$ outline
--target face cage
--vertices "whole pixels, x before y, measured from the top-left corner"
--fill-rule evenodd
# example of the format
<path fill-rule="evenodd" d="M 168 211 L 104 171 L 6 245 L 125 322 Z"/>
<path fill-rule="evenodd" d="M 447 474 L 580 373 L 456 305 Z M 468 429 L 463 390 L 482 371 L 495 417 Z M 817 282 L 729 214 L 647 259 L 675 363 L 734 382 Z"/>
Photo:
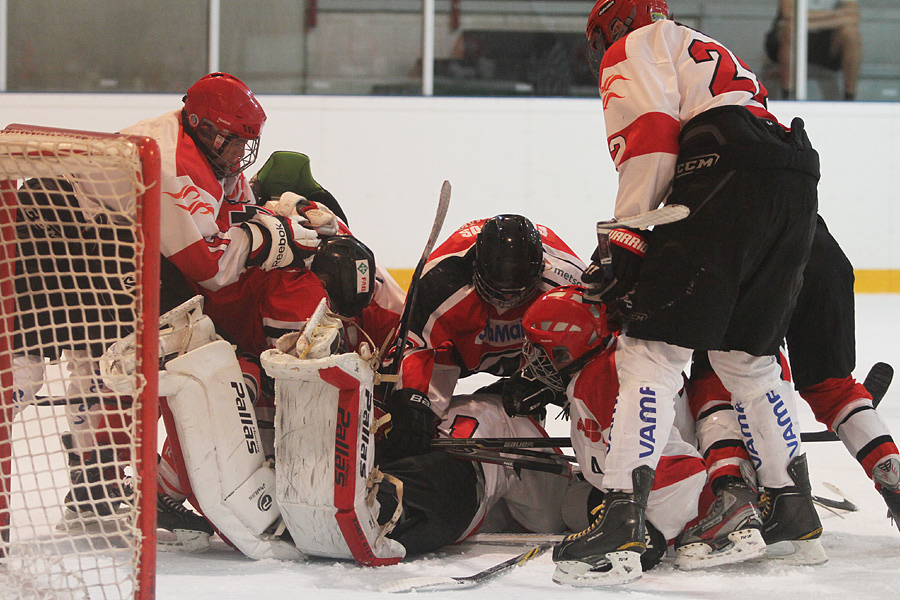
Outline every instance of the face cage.
<path fill-rule="evenodd" d="M 564 394 L 567 386 L 559 372 L 553 364 L 543 347 L 526 340 L 524 344 L 523 351 L 525 358 L 525 364 L 523 367 L 523 376 L 528 379 L 539 381 L 551 389 Z"/>
<path fill-rule="evenodd" d="M 228 177 L 233 177 L 245 170 L 255 162 L 258 154 L 259 142 L 259 137 L 252 139 L 243 138 L 233 133 L 223 134 L 209 119 L 203 118 L 197 126 L 193 127 L 191 136 L 206 156 L 216 177 L 220 179 Z M 223 157 L 234 143 L 243 143 L 243 152 L 240 158 L 226 164 Z"/>
<path fill-rule="evenodd" d="M 251 140 L 246 140 L 243 156 L 231 165 L 224 165 L 216 161 L 224 152 L 220 151 L 211 150 L 210 153 L 212 157 L 211 162 L 216 173 L 217 177 L 234 177 L 252 165 L 256 160 L 258 154 L 259 142 L 259 138 Z M 237 140 L 244 139 L 230 133 L 220 145 L 220 148 L 225 149 Z"/>
<path fill-rule="evenodd" d="M 487 285 L 483 278 L 476 271 L 474 277 L 474 285 L 478 294 L 482 299 L 496 307 L 505 309 L 515 307 L 521 305 L 533 296 L 540 282 L 539 278 L 530 286 L 523 290 L 510 291 L 496 290 Z"/>
<path fill-rule="evenodd" d="M 603 35 L 598 28 L 595 28 L 593 36 L 589 39 L 587 59 L 590 71 L 595 77 L 599 77 L 601 61 L 606 51 Z"/>

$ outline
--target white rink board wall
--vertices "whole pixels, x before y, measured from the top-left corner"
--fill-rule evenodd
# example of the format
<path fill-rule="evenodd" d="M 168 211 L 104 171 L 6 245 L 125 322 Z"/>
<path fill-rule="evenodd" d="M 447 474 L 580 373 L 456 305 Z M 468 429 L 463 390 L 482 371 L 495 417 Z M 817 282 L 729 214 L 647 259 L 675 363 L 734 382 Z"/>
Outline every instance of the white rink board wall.
<path fill-rule="evenodd" d="M 585 260 L 595 245 L 593 223 L 611 217 L 617 178 L 606 148 L 600 99 L 363 97 L 260 95 L 269 120 L 263 131 L 258 162 L 248 172 L 254 173 L 273 150 L 296 150 L 311 156 L 314 177 L 337 197 L 348 215 L 353 232 L 373 248 L 380 263 L 388 268 L 413 268 L 429 231 L 442 182 L 445 178 L 453 184 L 453 198 L 441 239 L 468 220 L 514 211 L 553 228 Z M 900 169 L 900 103 L 772 102 L 770 108 L 785 123 L 800 115 L 821 158 L 820 212 L 857 269 L 900 270 L 900 188 L 895 181 Z M 1 126 L 14 122 L 111 132 L 181 106 L 181 95 L 61 94 L 5 94 L 0 94 Z"/>

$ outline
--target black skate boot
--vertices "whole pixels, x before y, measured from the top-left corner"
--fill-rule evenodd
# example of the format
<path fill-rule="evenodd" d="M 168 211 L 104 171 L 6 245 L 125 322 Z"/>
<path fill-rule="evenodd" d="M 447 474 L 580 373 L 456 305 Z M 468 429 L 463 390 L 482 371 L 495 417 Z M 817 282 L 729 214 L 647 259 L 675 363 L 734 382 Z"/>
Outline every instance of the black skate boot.
<path fill-rule="evenodd" d="M 610 491 L 604 494 L 602 503 L 594 510 L 596 518 L 592 525 L 582 532 L 568 536 L 554 548 L 553 559 L 556 564 L 553 582 L 578 586 L 598 586 L 628 583 L 638 579 L 642 576 L 641 557 L 647 546 L 646 539 L 645 512 L 655 473 L 649 466 L 642 466 L 632 472 L 634 492 Z"/>
<path fill-rule="evenodd" d="M 883 460 L 873 468 L 873 480 L 879 487 L 879 491 L 886 503 L 888 508 L 888 516 L 900 530 L 900 461 L 896 458 L 891 457 Z"/>
<path fill-rule="evenodd" d="M 716 499 L 710 507 L 706 516 L 696 525 L 684 531 L 676 538 L 675 545 L 676 550 L 675 567 L 684 570 L 702 569 L 714 566 L 739 562 L 759 557 L 766 553 L 766 544 L 762 535 L 762 518 L 757 506 L 758 492 L 753 482 L 752 468 L 742 466 L 742 478 L 727 476 L 717 478 L 714 483 Z"/>
<path fill-rule="evenodd" d="M 793 564 L 810 565 L 824 564 L 828 560 L 819 540 L 822 532 L 821 523 L 812 501 L 806 457 L 804 453 L 790 461 L 787 472 L 796 485 L 782 488 L 765 489 L 761 495 L 759 503 L 763 520 L 763 537 L 767 545 L 767 557 L 784 560 Z M 793 552 L 785 552 L 786 548 L 776 547 L 782 542 L 790 542 Z"/>
<path fill-rule="evenodd" d="M 157 528 L 167 530 L 175 535 L 176 540 L 158 540 L 159 549 L 170 550 L 181 550 L 192 553 L 199 553 L 208 550 L 210 545 L 209 538 L 215 533 L 214 529 L 206 519 L 188 508 L 181 502 L 163 493 L 157 493 Z"/>
<path fill-rule="evenodd" d="M 121 474 L 112 448 L 99 448 L 86 453 L 79 452 L 74 449 L 74 440 L 71 433 L 64 433 L 61 437 L 62 443 L 67 452 L 70 481 L 70 489 L 64 499 L 65 510 L 63 520 L 57 528 L 63 529 L 73 526 L 85 526 L 114 516 L 124 503 L 132 501 L 133 488 Z"/>

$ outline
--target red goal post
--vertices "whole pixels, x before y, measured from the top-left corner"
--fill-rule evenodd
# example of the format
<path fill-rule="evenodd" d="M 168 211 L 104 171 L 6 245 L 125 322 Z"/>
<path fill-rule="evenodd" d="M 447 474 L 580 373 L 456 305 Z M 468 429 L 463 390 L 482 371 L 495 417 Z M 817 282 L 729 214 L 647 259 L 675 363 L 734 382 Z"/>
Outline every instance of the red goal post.
<path fill-rule="evenodd" d="M 15 124 L 0 131 L 0 590 L 14 597 L 88 597 L 150 599 L 155 597 L 156 517 L 160 158 L 157 143 L 150 138 Z M 133 330 L 136 338 L 135 393 L 126 396 L 104 388 L 96 364 L 103 349 Z"/>

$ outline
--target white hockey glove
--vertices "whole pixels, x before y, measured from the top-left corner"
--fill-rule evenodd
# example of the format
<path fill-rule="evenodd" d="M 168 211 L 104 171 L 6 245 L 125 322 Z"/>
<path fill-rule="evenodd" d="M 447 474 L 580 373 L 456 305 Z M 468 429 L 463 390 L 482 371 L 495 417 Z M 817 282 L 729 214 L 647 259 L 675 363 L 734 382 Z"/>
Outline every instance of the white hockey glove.
<path fill-rule="evenodd" d="M 241 224 L 241 228 L 245 231 L 250 239 L 250 249 L 245 266 L 260 266 L 265 270 L 294 267 L 303 267 L 305 260 L 313 255 L 319 240 L 315 231 L 304 226 L 304 220 L 298 216 L 287 217 L 273 215 L 266 212 L 259 212 L 248 221 Z"/>
<path fill-rule="evenodd" d="M 304 196 L 288 191 L 283 193 L 277 202 L 271 200 L 265 203 L 265 207 L 277 215 L 287 217 L 298 216 L 303 226 L 316 232 L 320 238 L 323 237 L 337 235 L 339 231 L 338 219 L 332 211 L 320 203 L 309 201 Z"/>

